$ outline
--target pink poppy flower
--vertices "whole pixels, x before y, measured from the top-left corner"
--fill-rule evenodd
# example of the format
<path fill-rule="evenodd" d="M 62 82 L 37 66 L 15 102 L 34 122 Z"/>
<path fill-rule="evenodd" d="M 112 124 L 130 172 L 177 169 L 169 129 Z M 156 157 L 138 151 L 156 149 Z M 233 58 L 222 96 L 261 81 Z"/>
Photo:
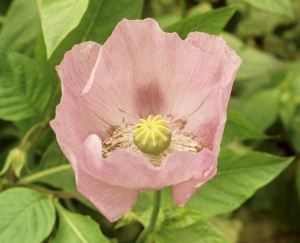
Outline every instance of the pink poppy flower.
<path fill-rule="evenodd" d="M 226 110 L 233 82 L 241 60 L 232 49 L 228 47 L 222 37 L 196 32 L 190 33 L 184 42 L 176 33 L 164 33 L 153 19 L 137 20 L 130 21 L 123 19 L 103 46 L 90 41 L 74 46 L 72 50 L 66 53 L 63 60 L 57 69 L 62 85 L 62 98 L 56 109 L 56 116 L 51 125 L 56 134 L 59 145 L 71 164 L 75 173 L 78 190 L 87 198 L 111 221 L 115 221 L 126 213 L 137 202 L 139 190 L 158 190 L 171 185 L 173 199 L 178 206 L 183 206 L 199 187 L 215 175 L 221 139 L 226 119 Z"/>

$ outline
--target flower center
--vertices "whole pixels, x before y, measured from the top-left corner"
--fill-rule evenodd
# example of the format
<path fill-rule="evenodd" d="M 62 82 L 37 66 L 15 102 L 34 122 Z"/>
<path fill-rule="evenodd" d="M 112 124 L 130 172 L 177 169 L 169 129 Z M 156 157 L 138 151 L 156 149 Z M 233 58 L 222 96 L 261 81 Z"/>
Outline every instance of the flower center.
<path fill-rule="evenodd" d="M 169 146 L 171 142 L 171 131 L 169 128 L 169 123 L 161 118 L 161 116 L 156 116 L 153 118 L 150 114 L 147 119 L 140 119 L 138 124 L 133 127 L 134 131 L 133 132 L 133 137 L 135 145 L 144 153 L 148 154 L 157 155 L 166 150 Z"/>
<path fill-rule="evenodd" d="M 145 156 L 154 167 L 159 167 L 168 155 L 180 151 L 187 151 L 197 153 L 201 151 L 205 145 L 204 145 L 203 141 L 195 141 L 196 136 L 192 133 L 184 130 L 187 120 L 175 119 L 172 115 L 168 115 L 162 119 L 160 115 L 154 117 L 150 116 L 146 119 L 141 119 L 139 123 L 135 125 L 128 121 L 123 120 L 122 124 L 119 126 L 115 126 L 111 125 L 108 132 L 111 136 L 103 141 L 102 154 L 103 158 L 107 158 L 109 156 L 117 149 L 126 149 L 138 154 Z"/>

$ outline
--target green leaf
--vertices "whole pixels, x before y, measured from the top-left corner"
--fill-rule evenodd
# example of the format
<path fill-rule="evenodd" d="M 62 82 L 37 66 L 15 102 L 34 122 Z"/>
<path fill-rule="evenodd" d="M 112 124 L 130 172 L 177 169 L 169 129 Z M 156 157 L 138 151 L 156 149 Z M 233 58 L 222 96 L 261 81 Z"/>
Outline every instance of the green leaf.
<path fill-rule="evenodd" d="M 0 52 L 21 52 L 25 54 L 32 54 L 34 50 L 38 34 L 40 31 L 40 24 L 37 7 L 36 1 L 30 0 L 31 1 L 17 0 L 12 1 L 12 2 L 5 19 L 5 23 L 1 29 L 0 38 Z"/>
<path fill-rule="evenodd" d="M 155 242 L 158 243 L 230 243 L 219 231 L 219 230 L 206 220 L 201 220 L 186 227 L 173 229 L 163 228 L 155 234 Z"/>
<path fill-rule="evenodd" d="M 141 17 L 143 5 L 143 0 L 117 0 L 113 1 L 109 0 L 105 0 L 101 1 L 97 0 L 90 0 L 88 7 L 79 25 L 72 31 L 67 36 L 61 43 L 54 52 L 49 60 L 52 66 L 58 65 L 62 59 L 65 52 L 71 49 L 73 45 L 86 41 L 94 41 L 103 44 L 110 35 L 117 24 L 120 21 L 124 18 L 131 19 L 136 19 Z M 41 48 L 39 51 L 42 52 Z"/>
<path fill-rule="evenodd" d="M 76 32 L 81 34 L 81 41 L 93 40 L 99 43 L 103 44 L 110 35 L 112 31 L 115 27 L 119 21 L 120 21 L 124 18 L 133 19 L 140 18 L 141 16 L 143 4 L 143 0 L 118 0 L 114 1 L 106 0 L 101 1 L 95 0 L 90 0 L 89 6 L 87 11 L 81 23 L 76 30 Z"/>
<path fill-rule="evenodd" d="M 222 141 L 222 145 L 228 144 L 229 142 L 236 141 L 242 141 L 248 139 L 265 139 L 269 138 L 269 137 L 265 135 L 244 118 L 239 112 L 231 110 L 228 110 L 227 115 L 227 120 L 224 132 Z"/>
<path fill-rule="evenodd" d="M 210 218 L 209 220 L 214 226 L 218 228 L 224 237 L 231 243 L 238 243 L 238 240 L 241 240 L 240 235 L 241 235 L 242 223 L 240 219 L 234 217 L 233 214 L 226 214 L 224 215 L 220 215 Z"/>
<path fill-rule="evenodd" d="M 284 126 L 285 131 L 288 137 L 292 144 L 295 151 L 300 152 L 300 111 L 299 107 L 300 103 L 300 71 L 298 70 L 292 72 L 291 70 L 285 78 L 283 84 L 280 86 L 282 87 L 280 95 L 279 114 L 282 122 Z"/>
<path fill-rule="evenodd" d="M 287 109 L 286 111 L 282 110 L 285 108 L 288 109 L 292 106 L 296 107 L 296 110 L 293 116 L 290 120 L 290 123 L 284 123 L 285 130 L 292 145 L 295 151 L 299 153 L 300 151 L 300 142 L 299 144 L 300 138 L 300 111 L 299 107 L 300 101 L 296 102 L 293 100 L 291 100 L 291 103 L 286 105 L 282 107 L 281 113 L 281 117 L 283 121 L 284 120 L 283 116 L 286 115 Z"/>
<path fill-rule="evenodd" d="M 258 128 L 262 131 L 266 130 L 269 127 L 276 121 L 278 114 L 279 109 L 279 105 L 280 89 L 276 87 L 277 88 L 266 89 L 256 93 L 253 97 L 249 98 L 243 105 L 242 113 L 248 121 L 250 121 L 254 126 Z"/>
<path fill-rule="evenodd" d="M 47 149 L 43 155 L 40 163 L 41 165 L 39 168 L 41 175 L 39 178 L 36 178 L 37 181 L 46 183 L 56 188 L 60 188 L 66 191 L 70 191 L 74 192 L 77 191 L 75 181 L 74 173 L 70 164 L 64 155 L 61 151 L 56 141 L 54 141 Z"/>
<path fill-rule="evenodd" d="M 51 232 L 55 221 L 55 212 L 54 207 L 50 199 L 32 190 L 25 188 L 14 188 L 5 191 L 0 194 L 0 213 L 1 217 L 0 224 L 0 242 L 2 243 L 23 242 L 38 243 L 42 242 Z"/>
<path fill-rule="evenodd" d="M 57 0 L 41 0 L 40 7 L 42 28 L 47 49 L 47 57 L 49 58 L 55 49 L 59 44 L 67 35 L 72 30 L 77 27 L 85 12 L 88 6 L 89 0 L 63 0 L 65 1 Z M 55 16 L 55 18 L 52 17 Z"/>
<path fill-rule="evenodd" d="M 38 63 L 34 60 L 25 56 L 15 53 L 9 54 L 0 54 L 0 64 L 1 62 L 0 71 L 0 118 L 6 120 L 15 121 L 34 116 L 38 117 L 41 122 L 45 119 L 43 114 L 46 110 L 46 107 L 51 97 L 51 90 L 49 85 L 42 79 L 39 76 L 41 69 Z"/>
<path fill-rule="evenodd" d="M 294 15 L 291 3 L 289 0 L 262 0 L 243 0 L 243 1 L 248 3 L 251 5 L 260 9 L 275 13 L 280 14 L 287 16 L 292 19 L 294 18 Z"/>
<path fill-rule="evenodd" d="M 79 214 L 69 212 L 58 203 L 56 201 L 55 205 L 59 216 L 59 223 L 58 230 L 52 243 L 63 243 L 67 242 L 78 243 L 91 243 L 89 242 L 98 243 L 110 243 L 103 235 L 100 230 L 99 225 L 88 216 L 83 216 Z"/>
<path fill-rule="evenodd" d="M 206 183 L 202 188 L 197 191 L 187 204 L 189 206 L 201 212 L 205 213 L 208 217 L 211 216 L 231 211 L 238 207 L 247 199 L 253 195 L 256 190 L 270 182 L 292 162 L 294 158 L 283 158 L 264 153 L 256 152 L 248 152 L 242 155 L 235 154 L 232 150 L 226 149 L 227 150 L 222 150 L 219 156 L 218 171 L 215 177 Z"/>
<path fill-rule="evenodd" d="M 241 58 L 243 62 L 237 74 L 236 79 L 239 80 L 243 80 L 257 77 L 274 70 L 285 67 L 282 63 L 271 55 L 268 54 L 247 46 L 243 44 L 242 40 L 239 39 L 233 35 L 230 34 L 223 31 L 222 35 L 226 41 L 228 45 L 234 49 Z"/>
<path fill-rule="evenodd" d="M 236 11 L 237 7 L 235 4 L 230 6 L 216 9 L 216 10 L 209 11 L 199 15 L 184 19 L 164 29 L 164 31 L 169 32 L 177 32 L 182 39 L 186 38 L 187 34 L 193 31 L 199 31 L 208 33 L 213 34 L 219 34 Z"/>
<path fill-rule="evenodd" d="M 194 224 L 203 219 L 204 219 L 204 215 L 201 213 L 195 210 L 188 207 L 180 207 L 180 208 L 176 205 L 169 205 L 168 207 L 164 208 L 165 220 L 163 223 L 163 226 L 168 229 L 172 229 L 183 228 Z"/>
<path fill-rule="evenodd" d="M 23 184 L 36 182 L 36 181 L 45 183 L 55 188 L 62 189 L 67 192 L 72 192 L 70 193 L 77 192 L 75 180 L 75 176 L 72 168 L 70 164 L 64 155 L 61 151 L 56 141 L 49 145 L 47 149 L 43 155 L 38 170 L 34 173 L 20 179 L 19 182 Z M 78 200 L 87 206 L 97 211 L 98 211 L 91 202 L 83 197 L 81 198 L 77 198 Z"/>
<path fill-rule="evenodd" d="M 66 191 L 73 192 L 77 192 L 75 181 L 74 173 L 70 164 L 65 157 L 61 151 L 56 141 L 53 141 L 48 147 L 43 155 L 39 166 L 36 172 L 20 179 L 19 182 L 20 184 L 36 182 L 36 181 L 45 183 L 52 186 L 52 187 L 62 189 Z"/>

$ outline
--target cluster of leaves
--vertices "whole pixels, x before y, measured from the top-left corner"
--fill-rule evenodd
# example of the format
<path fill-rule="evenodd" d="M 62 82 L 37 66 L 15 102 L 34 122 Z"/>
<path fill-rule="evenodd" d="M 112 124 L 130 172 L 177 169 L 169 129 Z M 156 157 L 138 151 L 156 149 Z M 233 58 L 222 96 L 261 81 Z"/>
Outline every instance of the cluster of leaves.
<path fill-rule="evenodd" d="M 65 52 L 71 49 L 73 45 L 90 40 L 103 44 L 119 21 L 124 18 L 133 19 L 150 16 L 157 19 L 166 32 L 177 32 L 183 40 L 190 31 L 200 31 L 216 34 L 222 34 L 230 46 L 236 50 L 243 60 L 234 88 L 220 154 L 217 175 L 194 194 L 185 208 L 177 208 L 172 201 L 169 188 L 163 189 L 162 206 L 155 231 L 147 238 L 148 242 L 196 242 L 229 243 L 228 235 L 222 234 L 211 217 L 236 210 L 259 189 L 263 187 L 248 203 L 260 209 L 272 209 L 272 200 L 277 191 L 276 183 L 270 184 L 275 191 L 270 194 L 264 185 L 268 184 L 290 165 L 289 169 L 285 171 L 293 185 L 283 176 L 282 181 L 300 194 L 300 161 L 291 163 L 300 151 L 300 77 L 299 46 L 295 44 L 300 37 L 299 28 L 292 25 L 296 17 L 300 18 L 300 12 L 293 12 L 292 4 L 300 9 L 298 1 L 280 0 L 242 0 L 214 1 L 201 1 L 196 5 L 191 1 L 180 1 L 181 7 L 176 1 L 110 0 L 27 0 L 14 0 L 0 2 L 0 120 L 0 216 L 0 242 L 22 242 L 25 237 L 27 242 L 121 242 L 133 242 L 142 229 L 148 224 L 152 208 L 152 192 L 141 192 L 138 202 L 131 211 L 116 223 L 110 223 L 86 200 L 77 191 L 71 167 L 59 148 L 49 124 L 54 115 L 61 94 L 59 81 L 55 69 L 62 59 Z M 300 211 L 300 205 L 295 196 L 295 212 Z M 266 25 L 254 24 L 265 21 Z M 288 198 L 286 193 L 281 196 Z M 181 9 L 181 14 L 176 13 Z"/>

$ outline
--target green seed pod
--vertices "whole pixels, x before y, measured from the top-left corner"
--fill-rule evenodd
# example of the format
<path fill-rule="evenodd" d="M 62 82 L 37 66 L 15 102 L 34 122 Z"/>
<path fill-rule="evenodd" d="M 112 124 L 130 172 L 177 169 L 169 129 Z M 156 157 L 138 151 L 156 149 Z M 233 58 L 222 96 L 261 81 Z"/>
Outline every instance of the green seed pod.
<path fill-rule="evenodd" d="M 156 155 L 162 152 L 168 148 L 171 142 L 171 131 L 169 128 L 169 123 L 161 118 L 161 116 L 157 116 L 153 118 L 150 114 L 146 120 L 140 118 L 140 122 L 134 126 L 134 130 L 133 135 L 135 145 L 144 153 L 149 154 Z"/>

